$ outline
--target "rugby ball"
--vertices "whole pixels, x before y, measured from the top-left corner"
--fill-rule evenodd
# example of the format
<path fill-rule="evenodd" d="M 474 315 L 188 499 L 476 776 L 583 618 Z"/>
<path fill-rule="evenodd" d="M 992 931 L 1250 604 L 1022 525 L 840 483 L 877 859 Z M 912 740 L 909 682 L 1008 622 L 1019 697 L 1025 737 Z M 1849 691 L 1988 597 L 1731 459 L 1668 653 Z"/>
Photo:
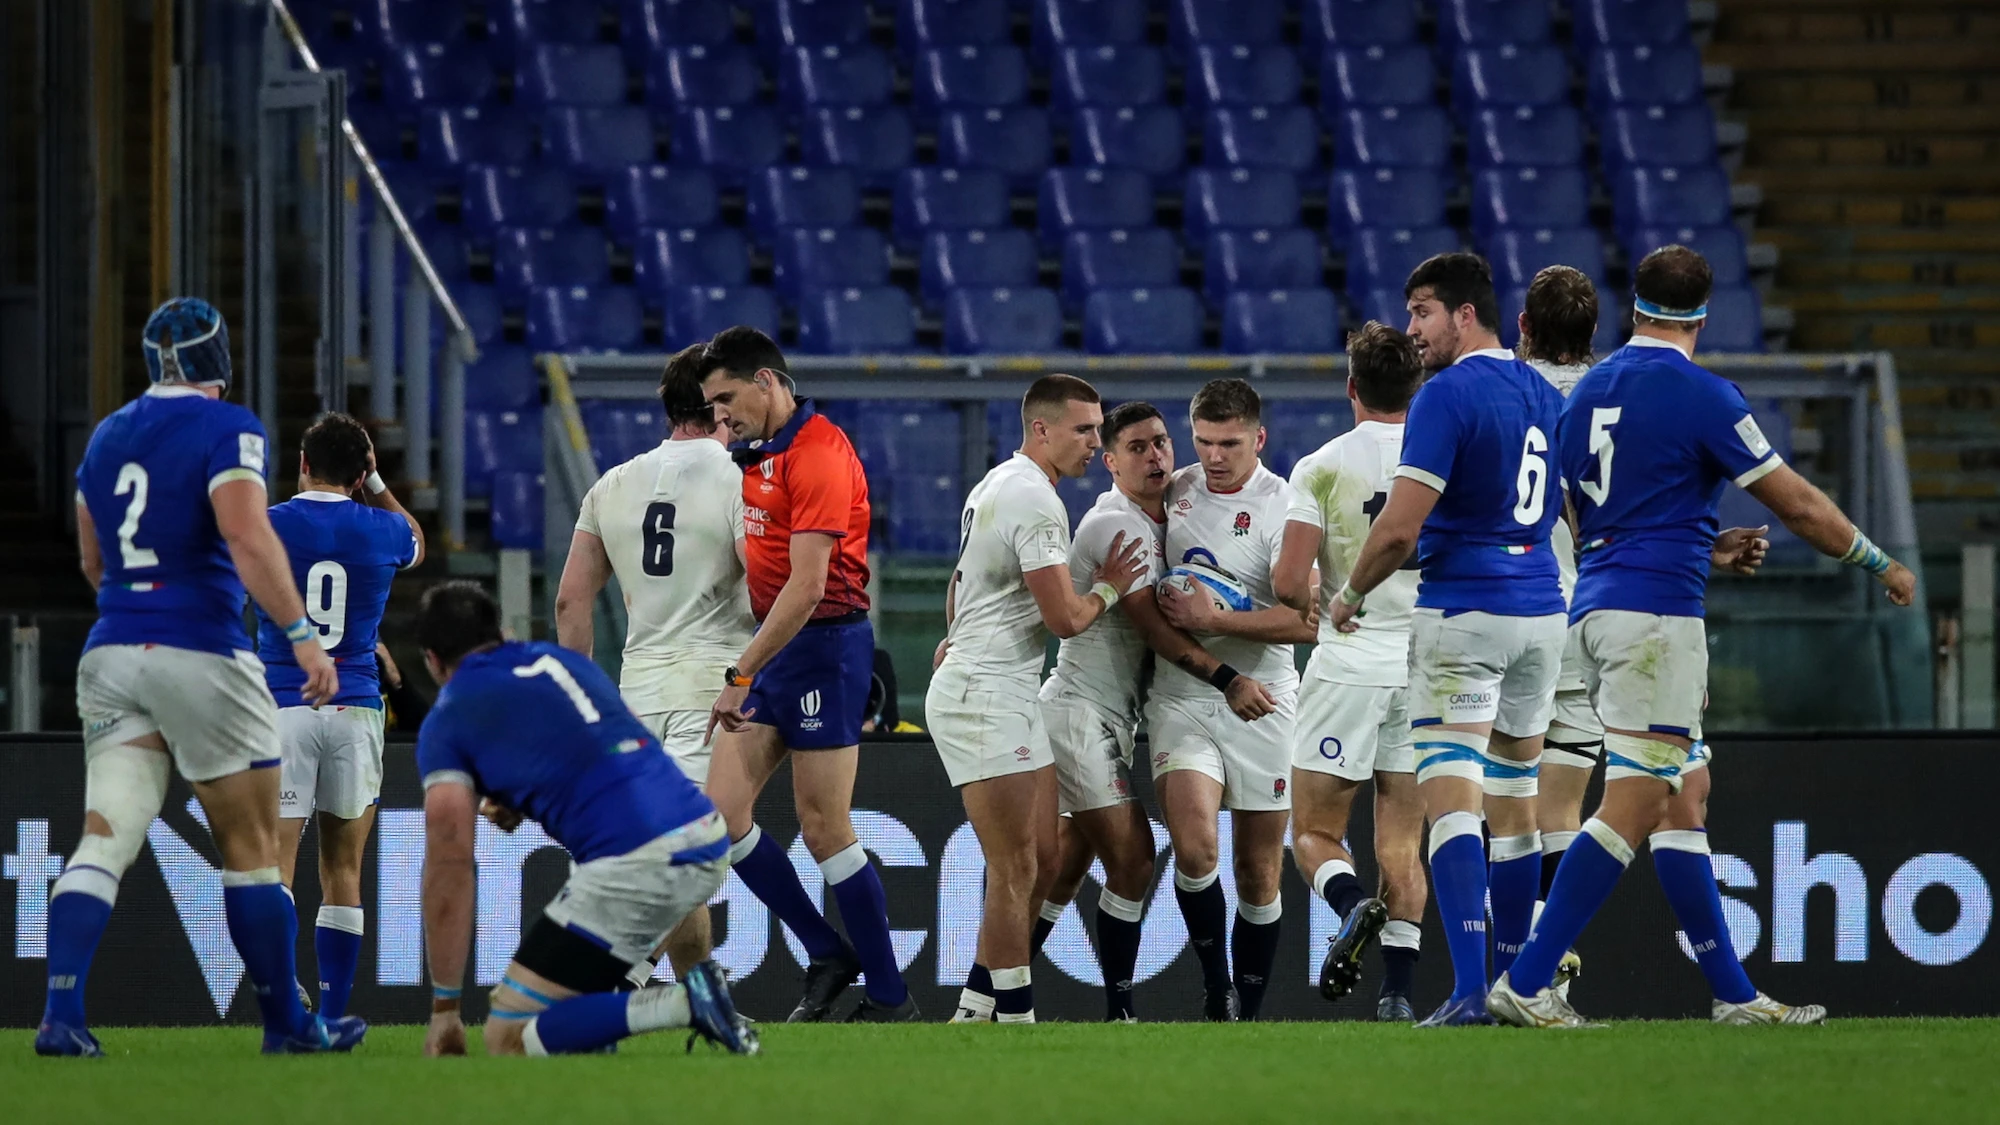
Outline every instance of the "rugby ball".
<path fill-rule="evenodd" d="M 1198 562 L 1189 561 L 1174 566 L 1161 581 L 1161 587 L 1171 587 L 1183 594 L 1205 593 L 1217 609 L 1232 612 L 1244 612 L 1255 608 L 1254 602 L 1246 586 L 1226 571 Z"/>

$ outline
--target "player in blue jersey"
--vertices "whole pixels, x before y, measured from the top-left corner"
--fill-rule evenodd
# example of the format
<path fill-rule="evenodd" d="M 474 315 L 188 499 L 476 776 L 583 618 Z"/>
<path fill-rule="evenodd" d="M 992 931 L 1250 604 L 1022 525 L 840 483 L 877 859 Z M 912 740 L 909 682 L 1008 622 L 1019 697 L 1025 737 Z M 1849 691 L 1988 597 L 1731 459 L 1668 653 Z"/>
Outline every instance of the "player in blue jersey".
<path fill-rule="evenodd" d="M 303 1009 L 295 984 L 296 913 L 278 870 L 279 755 L 274 702 L 241 620 L 245 593 L 278 622 L 303 675 L 301 695 L 322 704 L 339 692 L 337 669 L 311 628 L 267 513 L 265 433 L 255 415 L 220 399 L 231 379 L 226 327 L 217 311 L 199 299 L 177 298 L 154 311 L 141 337 L 153 387 L 97 426 L 77 472 L 78 537 L 83 573 L 97 591 L 99 614 L 78 667 L 77 700 L 84 726 L 87 769 L 85 829 L 49 903 L 47 1005 L 35 1043 L 38 1055 L 97 1056 L 103 1051 L 87 1029 L 83 1001 L 87 972 L 116 900 L 120 879 L 135 858 L 166 795 L 170 769 L 178 769 L 203 805 L 217 847 L 229 934 L 254 986 L 263 1019 L 265 1052 L 346 1051 L 360 1042 L 367 1026 L 357 1018 L 322 1020 Z"/>
<path fill-rule="evenodd" d="M 1540 847 L 1534 815 L 1537 769 L 1553 703 L 1564 638 L 1565 604 L 1549 539 L 1563 502 L 1552 482 L 1550 454 L 1562 403 L 1560 392 L 1499 344 L 1497 301 L 1487 263 L 1472 254 L 1447 253 L 1425 260 L 1406 281 L 1410 335 L 1432 375 L 1410 403 L 1397 477 L 1331 613 L 1341 632 L 1355 632 L 1367 596 L 1417 551 L 1422 579 L 1413 620 L 1407 705 L 1414 734 L 1418 782 L 1429 820 L 1432 878 L 1454 970 L 1454 993 L 1421 1027 L 1487 1023 L 1487 911 L 1490 890 L 1494 960 L 1503 969 L 1528 938 L 1539 883 Z M 1482 828 L 1491 831 L 1491 871 L 1482 844 Z"/>
<path fill-rule="evenodd" d="M 1693 250 L 1671 245 L 1648 254 L 1635 271 L 1635 335 L 1627 345 L 1590 370 L 1571 394 L 1558 435 L 1559 466 L 1576 512 L 1581 558 L 1571 617 L 1586 676 L 1605 727 L 1606 785 L 1601 805 L 1562 859 L 1544 911 L 1525 950 L 1492 990 L 1490 1011 L 1510 1025 L 1576 1027 L 1582 1020 L 1550 986 L 1556 962 L 1603 903 L 1641 842 L 1650 840 L 1660 880 L 1715 994 L 1713 1017 L 1721 1023 L 1818 1023 L 1825 1009 L 1782 1005 L 1751 988 L 1730 945 L 1710 867 L 1703 815 L 1709 780 L 1698 736 L 1708 670 L 1703 598 L 1718 533 L 1717 504 L 1729 482 L 1745 488 L 1807 544 L 1873 574 L 1897 606 L 1914 601 L 1915 576 L 1869 541 L 1824 494 L 1787 466 L 1766 439 L 1739 388 L 1691 361 L 1713 279 L 1708 264 Z"/>
<path fill-rule="evenodd" d="M 340 691 L 323 706 L 315 706 L 300 694 L 306 679 L 277 623 L 259 609 L 259 654 L 278 707 L 281 765 L 279 864 L 286 885 L 293 887 L 299 842 L 307 819 L 318 810 L 321 905 L 316 916 L 315 943 L 321 1016 L 344 1016 L 365 930 L 361 899 L 361 869 L 381 784 L 384 732 L 382 690 L 376 655 L 378 632 L 394 573 L 423 559 L 423 532 L 374 470 L 373 445 L 363 425 L 343 413 L 325 414 L 303 435 L 297 496 L 270 509 L 270 519 L 285 547 L 316 635 L 340 670 Z"/>
<path fill-rule="evenodd" d="M 490 1055 L 596 1053 L 633 1034 L 684 1027 L 735 1053 L 756 1054 L 757 1038 L 734 1012 L 721 971 L 712 960 L 692 965 L 681 984 L 623 991 L 627 979 L 683 918 L 708 902 L 725 881 L 729 843 L 724 819 L 623 702 L 615 685 L 589 658 L 551 643 L 505 641 L 495 601 L 474 583 L 445 582 L 425 593 L 417 633 L 429 671 L 442 689 L 418 736 L 417 764 L 425 786 L 426 843 L 423 888 L 425 932 L 434 998 L 426 1055 L 465 1053 L 460 1001 L 473 924 L 475 827 L 482 803 L 503 831 L 533 818 L 576 862 L 568 881 L 527 933 L 493 993 L 484 1042 Z"/>

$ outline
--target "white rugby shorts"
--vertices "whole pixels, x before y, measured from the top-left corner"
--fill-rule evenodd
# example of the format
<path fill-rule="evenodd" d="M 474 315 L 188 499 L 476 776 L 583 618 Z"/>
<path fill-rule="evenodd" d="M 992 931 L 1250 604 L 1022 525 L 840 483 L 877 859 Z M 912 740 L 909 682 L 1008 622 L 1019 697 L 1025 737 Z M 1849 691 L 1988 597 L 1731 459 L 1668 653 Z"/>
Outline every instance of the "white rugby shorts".
<path fill-rule="evenodd" d="M 316 710 L 308 706 L 280 707 L 277 720 L 282 756 L 279 809 L 282 818 L 305 819 L 317 811 L 347 820 L 358 819 L 380 796 L 384 742 L 384 712 L 379 708 L 328 706 Z"/>
<path fill-rule="evenodd" d="M 926 698 L 927 727 L 953 787 L 1053 766 L 1054 760 L 1039 701 L 1032 686 L 997 677 L 974 680 L 962 670 L 948 666 L 934 674 Z"/>
<path fill-rule="evenodd" d="M 1620 610 L 1594 610 L 1573 627 L 1579 641 L 1585 678 L 1604 728 L 1698 737 L 1707 681 L 1708 655 L 1705 622 L 1697 617 L 1660 615 Z"/>
<path fill-rule="evenodd" d="M 1416 763 L 1406 702 L 1407 688 L 1347 684 L 1308 676 L 1300 687 L 1292 763 L 1295 769 L 1332 775 L 1354 782 L 1367 781 L 1377 773 L 1414 773 Z"/>
<path fill-rule="evenodd" d="M 1289 781 L 1298 704 L 1298 689 L 1273 690 L 1278 710 L 1250 723 L 1233 714 L 1220 692 L 1203 699 L 1153 696 L 1145 706 L 1154 780 L 1175 770 L 1194 770 L 1222 784 L 1224 807 L 1240 811 L 1281 811 L 1291 809 Z"/>
<path fill-rule="evenodd" d="M 655 736 L 683 774 L 705 791 L 712 757 L 712 746 L 704 742 L 711 711 L 676 710 L 639 716 L 642 724 Z"/>
<path fill-rule="evenodd" d="M 1084 699 L 1048 690 L 1046 686 L 1041 701 L 1041 713 L 1057 774 L 1060 812 L 1069 813 L 1111 807 L 1132 801 L 1131 772 L 1136 736 L 1133 724 L 1121 721 Z"/>
<path fill-rule="evenodd" d="M 1518 618 L 1471 611 L 1448 616 L 1436 609 L 1418 608 L 1413 615 L 1411 668 L 1408 706 L 1412 722 L 1447 724 L 1491 723 L 1497 732 L 1520 739 L 1546 733 L 1561 666 L 1566 620 L 1562 614 Z"/>
<path fill-rule="evenodd" d="M 613 956 L 634 967 L 645 962 L 673 928 L 691 911 L 707 904 L 721 888 L 729 867 L 726 853 L 707 861 L 675 864 L 675 854 L 726 838 L 727 830 L 720 812 L 712 813 L 623 855 L 604 857 L 576 865 L 563 888 L 544 910 L 549 921 L 597 939 Z"/>
<path fill-rule="evenodd" d="M 160 645 L 101 645 L 86 652 L 78 663 L 76 704 L 84 725 L 86 755 L 96 746 L 121 744 L 157 732 L 166 743 L 179 773 L 189 782 L 206 782 L 255 768 L 277 767 L 281 760 L 274 699 L 265 682 L 263 666 L 252 651 L 238 651 L 226 656 Z"/>

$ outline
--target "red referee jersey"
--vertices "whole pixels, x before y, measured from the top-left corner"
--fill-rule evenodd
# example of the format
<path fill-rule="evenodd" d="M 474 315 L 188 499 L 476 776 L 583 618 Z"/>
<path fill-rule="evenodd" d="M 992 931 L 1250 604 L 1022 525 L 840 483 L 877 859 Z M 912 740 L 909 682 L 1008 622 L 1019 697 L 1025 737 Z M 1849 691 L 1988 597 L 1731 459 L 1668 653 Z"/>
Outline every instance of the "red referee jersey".
<path fill-rule="evenodd" d="M 803 399 L 791 421 L 754 451 L 764 456 L 744 471 L 745 534 L 748 584 L 753 613 L 762 622 L 791 574 L 790 539 L 797 532 L 819 532 L 836 537 L 823 598 L 812 614 L 813 619 L 841 616 L 869 609 L 867 547 L 871 512 L 864 469 L 842 429 L 818 413 L 811 399 Z"/>

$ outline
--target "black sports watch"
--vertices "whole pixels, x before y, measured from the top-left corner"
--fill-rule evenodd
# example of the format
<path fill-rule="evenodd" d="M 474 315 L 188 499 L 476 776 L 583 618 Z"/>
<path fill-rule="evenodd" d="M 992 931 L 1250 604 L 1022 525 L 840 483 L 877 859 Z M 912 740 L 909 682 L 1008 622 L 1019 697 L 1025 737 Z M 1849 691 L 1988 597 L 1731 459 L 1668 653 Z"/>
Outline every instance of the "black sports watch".
<path fill-rule="evenodd" d="M 732 664 L 724 670 L 725 687 L 749 687 L 753 685 L 754 677 L 741 674 L 738 666 Z"/>

